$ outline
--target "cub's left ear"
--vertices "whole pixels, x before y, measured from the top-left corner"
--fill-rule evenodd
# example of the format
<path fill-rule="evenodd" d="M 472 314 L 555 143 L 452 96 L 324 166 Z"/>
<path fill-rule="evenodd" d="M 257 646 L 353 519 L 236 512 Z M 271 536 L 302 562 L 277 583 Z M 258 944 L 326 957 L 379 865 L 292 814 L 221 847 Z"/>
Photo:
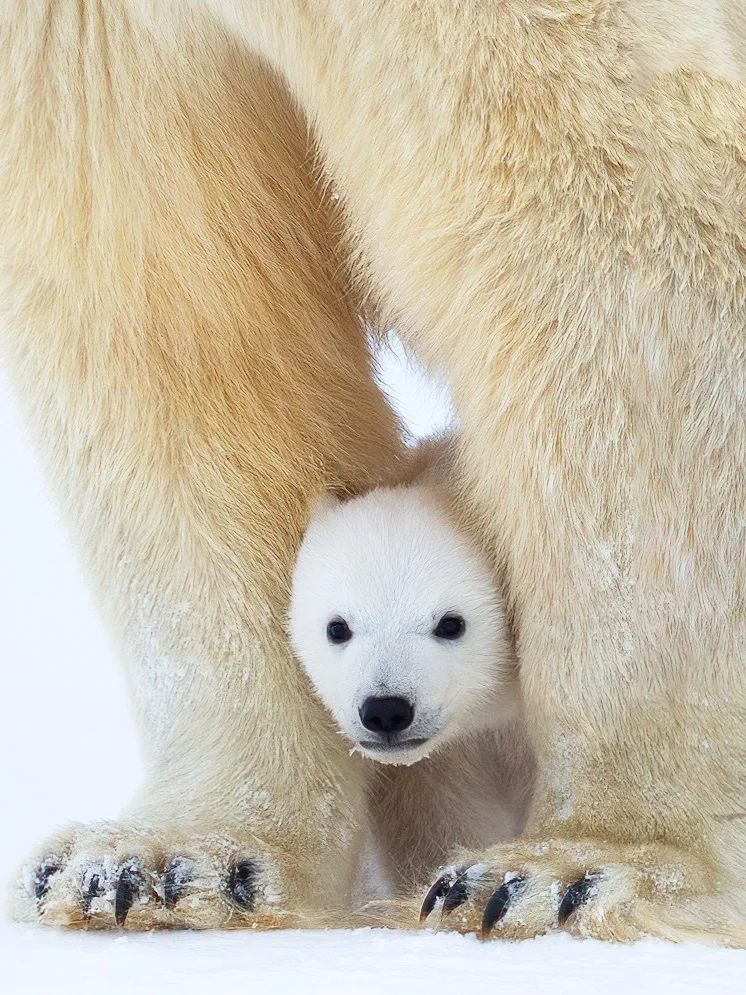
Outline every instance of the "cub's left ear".
<path fill-rule="evenodd" d="M 328 490 L 323 492 L 312 501 L 310 506 L 309 519 L 310 522 L 321 520 L 337 509 L 341 503 L 340 499 L 334 491 Z"/>

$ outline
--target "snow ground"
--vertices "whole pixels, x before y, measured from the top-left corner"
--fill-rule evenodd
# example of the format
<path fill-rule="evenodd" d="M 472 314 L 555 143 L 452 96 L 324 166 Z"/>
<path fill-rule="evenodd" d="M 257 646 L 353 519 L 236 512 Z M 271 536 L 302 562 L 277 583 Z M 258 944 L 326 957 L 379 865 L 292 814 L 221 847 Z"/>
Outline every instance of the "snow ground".
<path fill-rule="evenodd" d="M 650 941 L 627 948 L 556 936 L 520 944 L 481 944 L 472 937 L 362 930 L 352 932 L 259 934 L 247 932 L 146 934 L 65 934 L 44 928 L 0 924 L 0 994 L 67 995 L 174 992 L 186 995 L 231 995 L 235 993 L 354 995 L 375 990 L 421 995 L 469 991 L 565 994 L 582 990 L 610 995 L 716 992 L 720 995 L 746 995 L 746 952 L 671 945 Z M 29 847 L 66 820 L 114 817 L 138 783 L 138 758 L 131 721 L 111 650 L 77 571 L 55 512 L 44 494 L 41 478 L 7 394 L 0 381 L 0 445 L 6 469 L 0 499 L 0 813 L 0 879 L 4 884 Z M 444 422 L 444 405 L 401 361 L 401 355 L 384 361 L 382 375 L 416 436 Z"/>
<path fill-rule="evenodd" d="M 305 934 L 291 931 L 282 933 L 148 934 L 143 936 L 90 934 L 67 935 L 30 927 L 6 927 L 0 981 L 6 995 L 64 993 L 79 995 L 172 992 L 206 995 L 307 995 L 361 995 L 376 992 L 434 995 L 481 993 L 576 995 L 579 991 L 607 995 L 686 995 L 715 992 L 719 995 L 742 995 L 746 989 L 746 953 L 674 946 L 650 940 L 630 948 L 557 936 L 516 944 L 482 944 L 473 937 L 364 930 Z"/>

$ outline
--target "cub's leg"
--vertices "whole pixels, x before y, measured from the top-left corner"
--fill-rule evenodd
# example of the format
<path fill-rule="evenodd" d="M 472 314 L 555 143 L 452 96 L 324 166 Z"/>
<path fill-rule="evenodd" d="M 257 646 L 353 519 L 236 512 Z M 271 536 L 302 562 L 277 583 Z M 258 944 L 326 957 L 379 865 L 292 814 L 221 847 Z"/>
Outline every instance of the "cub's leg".
<path fill-rule="evenodd" d="M 439 866 L 451 858 L 456 847 L 480 849 L 517 835 L 526 823 L 533 785 L 534 761 L 521 721 L 506 724 L 497 735 L 489 732 L 448 744 L 434 755 L 409 766 L 376 765 L 376 775 L 371 784 L 370 820 L 391 882 L 398 893 L 405 894 L 423 885 Z"/>
<path fill-rule="evenodd" d="M 312 150 L 293 103 L 273 77 L 205 21 L 191 21 L 176 8 L 163 10 L 164 24 L 141 22 L 137 4 L 9 0 L 0 13 L 0 299 L 7 359 L 27 419 L 100 604 L 116 633 L 139 722 L 147 773 L 143 788 L 118 823 L 71 827 L 38 848 L 12 892 L 17 917 L 68 926 L 269 924 L 294 921 L 292 912 L 344 904 L 354 873 L 364 804 L 363 777 L 290 657 L 284 631 L 288 578 L 310 498 L 327 486 L 353 491 L 381 479 L 397 455 L 396 425 L 370 376 L 368 355 L 334 240 L 337 218 L 311 181 Z"/>

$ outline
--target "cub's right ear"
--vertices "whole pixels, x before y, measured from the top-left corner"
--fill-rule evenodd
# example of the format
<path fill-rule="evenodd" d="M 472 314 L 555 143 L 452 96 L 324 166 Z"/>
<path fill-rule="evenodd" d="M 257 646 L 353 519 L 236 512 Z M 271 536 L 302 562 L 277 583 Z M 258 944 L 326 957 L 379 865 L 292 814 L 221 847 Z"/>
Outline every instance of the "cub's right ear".
<path fill-rule="evenodd" d="M 312 500 L 309 513 L 309 522 L 318 521 L 326 517 L 338 508 L 341 503 L 340 499 L 335 492 L 331 490 L 326 490 Z"/>

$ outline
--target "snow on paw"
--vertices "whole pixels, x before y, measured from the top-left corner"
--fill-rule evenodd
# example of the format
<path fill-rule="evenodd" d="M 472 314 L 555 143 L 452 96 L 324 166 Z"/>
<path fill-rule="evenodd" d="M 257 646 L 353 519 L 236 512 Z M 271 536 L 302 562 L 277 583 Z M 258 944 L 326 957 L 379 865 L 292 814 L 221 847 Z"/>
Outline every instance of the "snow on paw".
<path fill-rule="evenodd" d="M 227 926 L 236 927 L 273 928 L 282 917 L 278 907 L 279 886 L 275 864 L 267 852 L 259 853 L 254 840 L 247 851 L 237 840 L 218 834 L 191 835 L 174 832 L 162 832 L 141 826 L 111 823 L 88 826 L 74 826 L 47 843 L 42 852 L 24 864 L 11 895 L 11 914 L 18 920 L 79 929 L 127 928 L 144 930 L 173 927 L 212 928 Z"/>
<path fill-rule="evenodd" d="M 155 886 L 157 897 L 162 904 L 162 925 L 198 928 L 276 928 L 288 915 L 279 909 L 279 876 L 275 862 L 266 853 L 259 853 L 253 844 L 248 850 L 238 846 L 235 841 L 219 835 L 211 835 L 186 843 L 163 864 L 163 870 Z"/>
<path fill-rule="evenodd" d="M 650 934 L 675 940 L 699 932 L 694 918 L 687 929 L 687 909 L 697 909 L 697 898 L 711 893 L 716 876 L 704 863 L 690 854 L 662 844 L 620 846 L 560 840 L 518 842 L 494 847 L 477 859 L 466 858 L 442 872 L 428 892 L 422 905 L 421 920 L 442 929 L 477 933 L 484 939 L 495 937 L 523 939 L 558 930 L 605 940 L 631 941 Z"/>

